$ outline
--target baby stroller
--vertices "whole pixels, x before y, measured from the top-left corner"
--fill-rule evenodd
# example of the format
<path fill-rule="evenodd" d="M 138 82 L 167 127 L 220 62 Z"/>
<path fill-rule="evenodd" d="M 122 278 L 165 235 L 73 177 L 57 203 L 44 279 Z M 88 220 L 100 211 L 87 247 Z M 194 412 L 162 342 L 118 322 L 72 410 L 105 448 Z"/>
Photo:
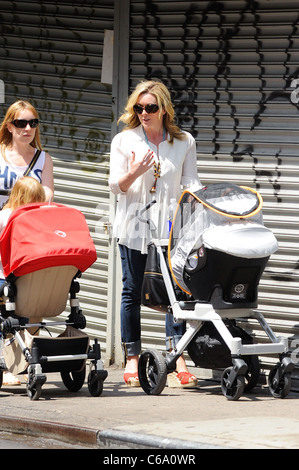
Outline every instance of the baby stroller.
<path fill-rule="evenodd" d="M 196 366 L 213 369 L 218 368 L 224 369 L 221 379 L 221 388 L 225 397 L 230 400 L 238 400 L 243 393 L 252 389 L 258 382 L 260 371 L 258 356 L 262 354 L 279 354 L 280 361 L 269 373 L 268 381 L 271 394 L 275 397 L 284 398 L 289 393 L 291 386 L 291 375 L 294 365 L 288 355 L 288 339 L 276 336 L 261 313 L 257 311 L 258 285 L 270 255 L 277 250 L 277 242 L 272 232 L 263 225 L 261 196 L 254 190 L 232 184 L 220 183 L 207 186 L 196 192 L 184 191 L 178 203 L 168 242 L 167 257 L 165 250 L 165 241 L 155 238 L 155 227 L 152 221 L 143 215 L 155 201 L 147 205 L 139 214 L 140 219 L 149 225 L 160 262 L 161 275 L 155 274 L 154 269 L 146 270 L 144 278 L 143 293 L 143 304 L 153 308 L 164 306 L 172 313 L 175 322 L 187 321 L 189 326 L 175 349 L 163 357 L 159 351 L 151 349 L 142 352 L 139 362 L 139 377 L 142 388 L 148 394 L 160 394 L 166 385 L 167 374 L 175 370 L 176 360 L 186 349 Z M 257 320 L 268 337 L 268 343 L 254 344 L 251 336 L 237 325 L 237 320 L 251 318 Z M 161 282 L 162 275 L 166 299 L 154 300 L 158 291 L 154 282 Z"/>
<path fill-rule="evenodd" d="M 60 204 L 36 203 L 22 206 L 13 212 L 0 238 L 0 249 L 5 281 L 0 294 L 3 300 L 1 307 L 0 328 L 2 340 L 4 364 L 0 372 L 0 386 L 2 386 L 3 369 L 7 370 L 15 375 L 27 373 L 27 394 L 31 400 L 38 400 L 41 394 L 41 389 L 46 380 L 46 372 L 60 372 L 64 384 L 70 392 L 77 392 L 84 385 L 87 359 L 91 365 L 88 377 L 88 388 L 91 396 L 100 396 L 107 373 L 103 368 L 99 343 L 96 338 L 92 347 L 88 335 L 82 331 L 87 324 L 76 296 L 80 289 L 78 280 L 83 272 L 95 262 L 97 257 L 95 248 L 84 217 L 80 211 Z M 48 327 L 65 326 L 65 331 L 55 338 L 48 335 L 36 335 L 40 328 L 46 331 Z M 70 311 L 66 321 L 42 321 L 48 318 L 57 316 L 64 312 L 69 297 Z"/>

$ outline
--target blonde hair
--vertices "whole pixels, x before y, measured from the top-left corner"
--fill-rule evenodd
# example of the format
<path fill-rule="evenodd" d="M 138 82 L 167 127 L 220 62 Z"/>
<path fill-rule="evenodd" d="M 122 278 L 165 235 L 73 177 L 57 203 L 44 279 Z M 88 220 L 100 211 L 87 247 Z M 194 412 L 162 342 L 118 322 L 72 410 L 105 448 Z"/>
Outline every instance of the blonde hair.
<path fill-rule="evenodd" d="M 12 141 L 12 134 L 8 131 L 7 124 L 18 118 L 18 114 L 22 111 L 26 109 L 30 110 L 33 113 L 34 117 L 38 119 L 38 113 L 36 109 L 28 101 L 22 100 L 18 100 L 9 107 L 3 120 L 0 129 L 0 139 L 1 151 L 4 158 L 5 158 L 5 149 L 11 145 Z M 40 138 L 39 125 L 36 129 L 34 138 L 30 144 L 33 147 L 42 150 Z"/>
<path fill-rule="evenodd" d="M 13 210 L 23 205 L 31 203 L 40 202 L 46 202 L 46 194 L 44 189 L 42 185 L 34 178 L 29 176 L 25 176 L 18 179 L 12 189 L 11 193 L 7 202 L 3 208 L 9 208 Z"/>
<path fill-rule="evenodd" d="M 140 125 L 139 119 L 133 108 L 138 101 L 138 99 L 142 94 L 150 93 L 156 98 L 159 109 L 160 117 L 164 109 L 163 122 L 164 126 L 169 135 L 168 141 L 172 143 L 174 138 L 181 140 L 185 139 L 185 135 L 175 123 L 175 113 L 171 98 L 170 92 L 164 84 L 158 81 L 150 80 L 148 81 L 141 81 L 136 87 L 129 97 L 124 112 L 119 118 L 118 122 L 124 122 L 127 126 L 122 130 L 133 129 Z"/>

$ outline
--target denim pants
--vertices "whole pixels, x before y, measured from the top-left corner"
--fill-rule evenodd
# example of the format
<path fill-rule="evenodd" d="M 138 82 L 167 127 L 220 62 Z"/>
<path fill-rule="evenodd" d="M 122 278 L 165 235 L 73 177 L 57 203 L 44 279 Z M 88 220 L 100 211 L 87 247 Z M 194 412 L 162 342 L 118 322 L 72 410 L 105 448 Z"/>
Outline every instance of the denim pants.
<path fill-rule="evenodd" d="M 119 244 L 120 255 L 122 268 L 122 280 L 123 286 L 121 298 L 121 340 L 125 356 L 139 355 L 141 351 L 141 326 L 140 322 L 141 296 L 142 286 L 147 255 L 137 250 L 131 249 L 123 245 Z M 166 314 L 166 345 L 167 349 L 172 349 L 181 337 L 185 331 L 185 323 L 175 324 L 171 315 Z"/>

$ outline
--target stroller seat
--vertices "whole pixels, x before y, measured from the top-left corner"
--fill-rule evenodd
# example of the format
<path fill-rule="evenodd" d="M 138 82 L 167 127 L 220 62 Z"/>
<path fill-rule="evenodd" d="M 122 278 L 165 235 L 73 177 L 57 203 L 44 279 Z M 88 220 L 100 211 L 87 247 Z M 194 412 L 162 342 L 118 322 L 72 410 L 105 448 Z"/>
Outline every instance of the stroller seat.
<path fill-rule="evenodd" d="M 16 279 L 15 285 L 17 290 L 17 295 L 15 301 L 15 312 L 17 316 L 29 318 L 32 324 L 45 318 L 54 317 L 60 315 L 64 310 L 66 306 L 71 283 L 73 279 L 78 271 L 75 266 L 54 266 L 26 274 Z"/>
<path fill-rule="evenodd" d="M 173 277 L 181 289 L 194 297 L 198 301 L 210 302 L 215 308 L 221 309 L 246 307 L 254 309 L 257 305 L 257 288 L 270 255 L 276 251 L 278 247 L 277 241 L 271 230 L 263 225 L 261 208 L 262 204 L 258 194 L 248 189 L 225 184 L 216 184 L 193 193 L 187 191 L 182 195 L 175 218 L 169 244 L 169 263 Z"/>

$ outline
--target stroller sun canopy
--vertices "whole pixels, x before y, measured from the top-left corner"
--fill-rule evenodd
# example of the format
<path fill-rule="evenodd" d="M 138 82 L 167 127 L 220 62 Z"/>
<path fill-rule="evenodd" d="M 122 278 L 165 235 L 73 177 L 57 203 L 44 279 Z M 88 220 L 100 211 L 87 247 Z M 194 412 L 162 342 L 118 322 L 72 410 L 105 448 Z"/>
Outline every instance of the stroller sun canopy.
<path fill-rule="evenodd" d="M 210 184 L 196 192 L 185 191 L 180 198 L 173 223 L 169 241 L 168 254 L 170 268 L 175 281 L 184 290 L 188 291 L 183 280 L 183 274 L 187 259 L 191 252 L 203 246 L 210 249 L 221 251 L 233 256 L 248 258 L 261 258 L 269 256 L 276 251 L 278 247 L 276 239 L 272 232 L 263 225 L 262 206 L 262 198 L 258 193 L 250 188 L 242 187 L 228 183 Z"/>
<path fill-rule="evenodd" d="M 79 271 L 83 272 L 95 262 L 97 258 L 96 251 L 84 216 L 79 210 L 60 204 L 36 203 L 25 205 L 13 211 L 0 238 L 0 251 L 4 274 L 6 278 L 12 273 L 18 277 L 42 269 L 54 266 L 62 266 L 71 265 L 76 267 Z"/>

